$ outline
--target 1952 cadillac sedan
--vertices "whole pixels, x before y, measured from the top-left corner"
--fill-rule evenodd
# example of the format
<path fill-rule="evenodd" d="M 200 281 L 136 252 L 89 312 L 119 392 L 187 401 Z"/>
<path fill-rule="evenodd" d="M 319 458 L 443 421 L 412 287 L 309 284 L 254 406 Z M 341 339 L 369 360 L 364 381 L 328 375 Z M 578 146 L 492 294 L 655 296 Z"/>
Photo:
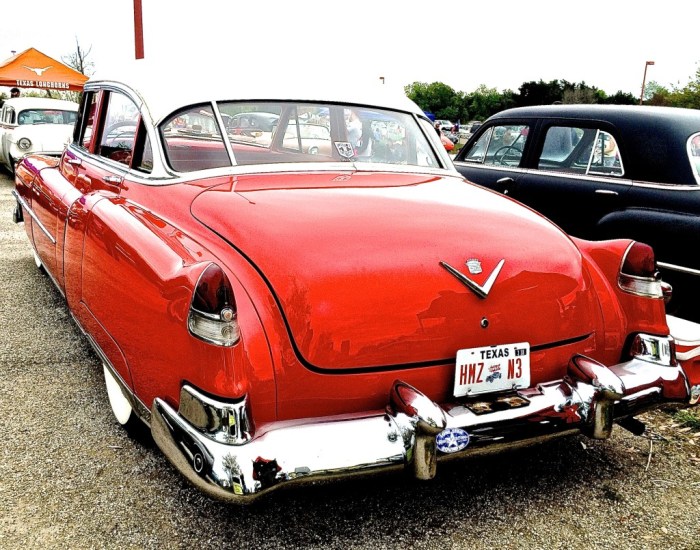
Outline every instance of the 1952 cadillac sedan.
<path fill-rule="evenodd" d="M 596 242 L 573 239 L 535 212 L 506 197 L 466 182 L 455 170 L 428 119 L 412 101 L 383 89 L 356 90 L 280 85 L 258 89 L 250 82 L 208 81 L 207 86 L 164 89 L 159 71 L 141 60 L 124 78 L 96 78 L 87 83 L 72 141 L 60 160 L 42 156 L 27 156 L 16 166 L 16 221 L 23 221 L 36 259 L 64 295 L 70 311 L 101 358 L 111 407 L 120 424 L 146 423 L 162 452 L 191 482 L 214 497 L 246 503 L 275 489 L 308 481 L 405 468 L 420 480 L 433 478 L 439 461 L 582 432 L 593 438 L 607 438 L 616 422 L 638 433 L 644 428 L 634 415 L 661 403 L 695 404 L 700 396 L 700 369 L 679 365 L 664 311 L 665 283 L 658 278 L 652 249 L 645 244 L 624 239 Z M 226 121 L 253 111 L 277 115 L 276 124 L 250 136 L 228 131 Z M 287 130 L 304 123 L 327 127 L 331 146 L 310 153 L 302 133 Z"/>

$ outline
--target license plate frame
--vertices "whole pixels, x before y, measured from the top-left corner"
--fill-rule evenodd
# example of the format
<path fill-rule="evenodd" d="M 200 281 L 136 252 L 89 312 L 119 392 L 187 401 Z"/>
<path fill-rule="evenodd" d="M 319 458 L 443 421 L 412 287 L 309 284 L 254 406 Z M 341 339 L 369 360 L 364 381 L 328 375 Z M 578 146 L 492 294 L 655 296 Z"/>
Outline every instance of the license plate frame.
<path fill-rule="evenodd" d="M 502 391 L 510 391 L 530 387 L 530 346 L 528 342 L 514 343 L 461 349 L 457 351 L 455 363 L 453 394 L 456 397 L 467 397 Z"/>

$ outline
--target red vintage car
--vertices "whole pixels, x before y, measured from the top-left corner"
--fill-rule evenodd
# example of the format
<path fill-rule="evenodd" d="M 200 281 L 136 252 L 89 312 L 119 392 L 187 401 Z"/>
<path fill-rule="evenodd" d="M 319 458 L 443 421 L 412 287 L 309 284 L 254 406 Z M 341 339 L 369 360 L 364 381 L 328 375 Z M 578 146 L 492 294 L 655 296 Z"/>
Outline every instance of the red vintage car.
<path fill-rule="evenodd" d="M 694 404 L 700 395 L 700 371 L 678 364 L 664 309 L 665 284 L 657 278 L 653 251 L 645 244 L 622 239 L 602 242 L 574 240 L 535 212 L 506 197 L 466 182 L 455 170 L 429 120 L 413 102 L 384 88 L 365 91 L 277 85 L 254 90 L 251 82 L 203 79 L 207 86 L 164 88 L 167 78 L 141 60 L 126 78 L 96 78 L 86 84 L 73 139 L 60 160 L 42 156 L 25 157 L 16 168 L 16 221 L 23 221 L 35 258 L 63 294 L 73 316 L 101 358 L 111 407 L 118 421 L 129 428 L 145 422 L 163 453 L 191 482 L 214 497 L 244 503 L 280 487 L 327 478 L 406 468 L 421 480 L 434 477 L 437 462 L 579 432 L 594 438 L 608 438 L 615 422 L 637 432 L 643 429 L 633 415 L 661 403 Z M 278 122 L 263 141 L 228 132 L 224 120 L 250 112 L 275 113 Z M 310 154 L 302 136 L 286 140 L 290 125 L 317 124 L 328 128 L 332 147 Z M 346 119 L 361 120 L 351 144 Z"/>

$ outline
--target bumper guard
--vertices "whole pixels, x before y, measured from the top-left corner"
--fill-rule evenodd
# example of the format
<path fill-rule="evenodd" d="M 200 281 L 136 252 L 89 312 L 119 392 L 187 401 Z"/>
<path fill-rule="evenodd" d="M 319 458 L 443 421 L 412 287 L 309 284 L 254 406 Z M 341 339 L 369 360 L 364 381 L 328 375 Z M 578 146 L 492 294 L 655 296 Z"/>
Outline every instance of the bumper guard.
<path fill-rule="evenodd" d="M 155 399 L 151 412 L 151 427 L 154 439 L 167 457 L 195 486 L 216 498 L 243 503 L 283 486 L 382 471 L 408 469 L 418 479 L 431 479 L 435 474 L 438 461 L 528 444 L 563 435 L 581 432 L 593 438 L 609 438 L 614 421 L 623 422 L 636 414 L 665 402 L 690 404 L 695 398 L 681 366 L 662 366 L 636 359 L 609 368 L 585 356 L 573 356 L 566 377 L 517 392 L 523 405 L 482 414 L 474 413 L 468 402 L 459 400 L 440 406 L 404 381 L 396 380 L 390 390 L 386 410 L 350 416 L 307 419 L 297 422 L 286 422 L 253 436 L 246 399 L 236 402 L 220 402 L 205 396 L 190 386 L 183 386 L 178 412 L 161 399 Z M 460 445 L 444 445 L 444 434 L 462 434 Z"/>

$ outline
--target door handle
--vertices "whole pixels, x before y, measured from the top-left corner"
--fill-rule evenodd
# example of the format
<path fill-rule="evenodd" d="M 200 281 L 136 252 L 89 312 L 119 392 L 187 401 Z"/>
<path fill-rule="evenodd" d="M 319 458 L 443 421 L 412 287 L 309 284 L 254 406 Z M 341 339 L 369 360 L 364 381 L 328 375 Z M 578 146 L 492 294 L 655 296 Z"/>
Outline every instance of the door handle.
<path fill-rule="evenodd" d="M 103 177 L 103 181 L 107 183 L 116 184 L 121 184 L 123 180 L 123 177 L 119 176 L 110 175 Z"/>
<path fill-rule="evenodd" d="M 501 192 L 505 195 L 508 195 L 510 190 L 509 187 L 515 183 L 512 177 L 505 177 L 496 181 L 497 185 L 496 190 Z"/>
<path fill-rule="evenodd" d="M 78 158 L 68 157 L 67 156 L 66 162 L 71 165 L 77 166 L 81 166 L 82 164 L 82 160 Z"/>
<path fill-rule="evenodd" d="M 612 190 L 602 189 L 596 189 L 595 192 L 597 194 L 604 195 L 617 196 L 618 192 Z"/>

